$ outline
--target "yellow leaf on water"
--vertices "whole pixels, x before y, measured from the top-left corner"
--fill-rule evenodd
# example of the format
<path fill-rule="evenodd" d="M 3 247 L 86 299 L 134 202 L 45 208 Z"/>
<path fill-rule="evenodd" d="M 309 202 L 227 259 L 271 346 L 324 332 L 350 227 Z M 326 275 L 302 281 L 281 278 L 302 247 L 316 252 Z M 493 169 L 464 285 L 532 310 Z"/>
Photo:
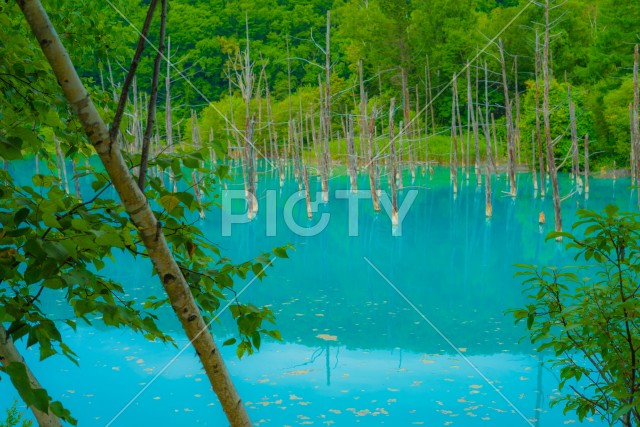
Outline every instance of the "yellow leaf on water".
<path fill-rule="evenodd" d="M 312 371 L 308 369 L 306 370 L 300 370 L 285 372 L 286 375 L 303 375 L 307 374 L 311 372 Z"/>
<path fill-rule="evenodd" d="M 337 341 L 337 336 L 333 335 L 325 334 L 320 334 L 315 337 L 325 341 Z"/>

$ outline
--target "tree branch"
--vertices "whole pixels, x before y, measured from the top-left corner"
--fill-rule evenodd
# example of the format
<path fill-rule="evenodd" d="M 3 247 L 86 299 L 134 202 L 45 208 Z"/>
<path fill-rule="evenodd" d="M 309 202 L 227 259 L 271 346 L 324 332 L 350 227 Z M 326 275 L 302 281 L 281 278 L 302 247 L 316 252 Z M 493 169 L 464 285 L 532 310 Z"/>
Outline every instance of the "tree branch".
<path fill-rule="evenodd" d="M 167 4 L 167 0 L 162 0 L 162 8 L 158 51 L 154 63 L 151 93 L 148 105 L 148 112 L 145 132 L 143 138 L 141 161 L 138 180 L 138 186 L 142 192 L 144 191 L 146 175 L 148 166 L 148 162 L 150 142 L 152 136 L 153 128 L 156 117 L 156 107 L 160 64 L 164 56 L 166 24 Z"/>
<path fill-rule="evenodd" d="M 147 36 L 155 9 L 158 0 L 151 0 L 135 53 L 129 70 L 124 83 L 112 125 L 111 126 L 109 133 L 110 144 L 113 145 L 117 139 L 120 125 L 128 97 L 129 90 L 131 85 L 147 40 Z"/>

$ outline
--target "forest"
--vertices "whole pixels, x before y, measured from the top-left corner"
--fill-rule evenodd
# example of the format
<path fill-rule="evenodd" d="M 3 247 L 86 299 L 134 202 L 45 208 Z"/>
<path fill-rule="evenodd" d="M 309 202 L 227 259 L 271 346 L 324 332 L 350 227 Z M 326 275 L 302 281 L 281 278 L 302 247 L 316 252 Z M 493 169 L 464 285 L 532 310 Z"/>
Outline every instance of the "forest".
<path fill-rule="evenodd" d="M 23 0 L 0 2 L 0 396 L 0 426 L 120 425 L 219 422 L 236 426 L 323 423 L 379 425 L 376 417 L 404 426 L 434 420 L 449 426 L 461 414 L 504 425 L 556 425 L 575 421 L 631 427 L 640 423 L 640 347 L 637 246 L 640 169 L 640 2 L 621 0 L 205 0 L 148 0 L 140 1 Z M 172 377 L 176 365 L 190 372 Z M 448 383 L 424 390 L 432 380 Z M 103 353 L 91 349 L 95 338 Z"/>

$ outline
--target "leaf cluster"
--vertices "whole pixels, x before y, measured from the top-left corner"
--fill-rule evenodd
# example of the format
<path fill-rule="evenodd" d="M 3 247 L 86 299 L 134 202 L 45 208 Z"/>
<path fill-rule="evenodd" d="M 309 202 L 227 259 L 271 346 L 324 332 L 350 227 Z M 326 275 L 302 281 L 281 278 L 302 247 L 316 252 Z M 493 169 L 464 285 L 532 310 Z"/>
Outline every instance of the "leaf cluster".
<path fill-rule="evenodd" d="M 628 427 L 636 425 L 640 422 L 640 386 L 638 382 L 640 374 L 640 276 L 640 244 L 638 239 L 640 231 L 640 213 L 621 213 L 617 207 L 608 205 L 602 214 L 586 210 L 578 211 L 579 219 L 572 228 L 581 232 L 580 236 L 567 232 L 549 234 L 548 240 L 560 236 L 569 240 L 566 248 L 576 252 L 575 259 L 584 265 L 578 268 L 562 268 L 519 265 L 517 276 L 522 277 L 526 293 L 530 301 L 524 308 L 512 311 L 516 321 L 525 321 L 531 342 L 537 344 L 537 351 L 551 351 L 555 358 L 553 364 L 560 372 L 560 389 L 569 391 L 551 405 L 563 402 L 566 410 L 574 410 L 580 419 L 597 414 L 611 424 L 619 422 Z"/>

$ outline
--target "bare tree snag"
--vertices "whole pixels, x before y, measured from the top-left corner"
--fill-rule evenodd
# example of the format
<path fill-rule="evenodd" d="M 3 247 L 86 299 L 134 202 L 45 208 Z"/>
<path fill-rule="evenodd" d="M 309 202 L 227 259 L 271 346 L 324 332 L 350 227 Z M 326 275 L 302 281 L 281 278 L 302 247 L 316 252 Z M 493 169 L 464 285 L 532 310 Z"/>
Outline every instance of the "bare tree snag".
<path fill-rule="evenodd" d="M 452 182 L 454 195 L 457 194 L 457 183 L 458 161 L 458 157 L 457 152 L 458 148 L 458 139 L 456 123 L 456 106 L 458 98 L 457 83 L 457 77 L 454 72 L 452 87 L 453 91 L 452 102 L 452 114 L 451 137 L 451 153 L 452 159 L 450 169 L 450 178 Z"/>
<path fill-rule="evenodd" d="M 477 187 L 481 186 L 482 182 L 482 175 L 480 167 L 479 133 L 478 121 L 476 117 L 475 111 L 476 111 L 474 100 L 472 94 L 471 80 L 469 67 L 468 70 L 468 101 L 469 107 L 468 112 L 471 123 L 473 133 L 475 154 L 475 171 L 477 182 Z M 477 76 L 476 74 L 476 93 L 477 91 Z M 475 101 L 477 102 L 477 92 Z"/>
<path fill-rule="evenodd" d="M 577 126 L 575 110 L 575 106 L 571 98 L 571 88 L 569 85 L 568 90 L 568 99 L 570 118 L 571 137 L 572 143 L 571 150 L 572 148 L 572 161 L 571 178 L 575 180 L 578 187 L 582 187 L 582 182 L 580 176 L 579 156 L 578 143 Z"/>
<path fill-rule="evenodd" d="M 531 136 L 531 167 L 532 179 L 533 183 L 534 195 L 537 195 L 538 189 L 538 183 L 536 167 L 536 134 L 535 129 L 532 129 Z"/>
<path fill-rule="evenodd" d="M 555 164 L 554 145 L 551 135 L 550 124 L 550 92 L 551 80 L 549 62 L 550 29 L 549 12 L 549 0 L 545 0 L 544 12 L 545 16 L 545 28 L 542 67 L 544 84 L 543 103 L 543 115 L 547 160 L 552 187 L 555 223 L 555 232 L 562 232 L 561 202 L 560 198 L 556 162 Z M 556 240 L 561 241 L 562 237 L 557 237 Z"/>
<path fill-rule="evenodd" d="M 65 159 L 61 149 L 60 143 L 55 133 L 54 132 L 53 137 L 56 154 L 56 160 L 58 172 L 58 178 L 62 185 L 66 194 L 69 194 L 69 187 Z"/>
<path fill-rule="evenodd" d="M 540 112 L 540 94 L 539 75 L 540 61 L 539 34 L 536 29 L 535 48 L 535 94 L 535 128 L 537 145 L 539 173 L 540 179 L 540 194 L 542 199 L 544 199 L 546 191 L 546 178 L 541 131 Z"/>
<path fill-rule="evenodd" d="M 590 174 L 589 165 L 589 135 L 586 133 L 584 143 L 584 186 L 585 198 L 588 198 L 589 188 L 589 172 Z"/>
<path fill-rule="evenodd" d="M 192 183 L 194 191 L 194 195 L 198 204 L 199 208 L 199 215 L 201 219 L 205 219 L 205 213 L 202 204 L 201 189 L 200 191 L 199 176 L 197 170 L 192 170 L 191 175 L 192 179 Z M 200 147 L 200 130 L 198 125 L 196 112 L 192 110 L 192 138 L 193 146 L 197 151 Z"/>
<path fill-rule="evenodd" d="M 397 192 L 396 179 L 397 181 L 397 169 L 396 162 L 397 164 L 396 144 L 394 130 L 394 120 L 395 98 L 391 98 L 389 112 L 389 128 L 390 150 L 390 170 L 389 176 L 391 189 L 392 205 L 392 226 L 395 227 L 398 225 L 398 215 Z"/>
<path fill-rule="evenodd" d="M 331 17 L 330 14 L 330 10 L 327 10 L 326 29 L 325 52 L 325 100 L 326 128 L 328 138 L 330 138 L 332 134 L 331 114 L 332 110 L 331 105 L 331 81 L 330 83 L 331 67 L 330 42 Z"/>
<path fill-rule="evenodd" d="M 375 121 L 377 113 L 375 106 L 370 117 L 369 129 L 367 133 L 367 142 L 368 158 L 367 165 L 369 176 L 370 189 L 374 211 L 380 211 L 380 207 L 378 193 L 378 188 L 376 184 L 376 162 L 373 152 L 373 129 L 375 126 Z M 377 151 L 374 155 L 377 156 Z"/>
<path fill-rule="evenodd" d="M 82 201 L 82 197 L 81 192 L 79 178 L 77 171 L 76 161 L 72 160 L 71 162 L 73 177 L 74 182 L 75 186 L 75 193 L 76 197 Z"/>
<path fill-rule="evenodd" d="M 512 112 L 512 106 L 509 95 L 506 72 L 506 65 L 502 40 L 501 38 L 499 41 L 499 49 L 502 71 L 502 78 L 505 107 L 505 114 L 507 133 L 507 145 L 508 161 L 507 165 L 510 188 L 510 193 L 512 197 L 516 197 L 517 191 L 515 177 L 515 145 Z"/>
<path fill-rule="evenodd" d="M 640 180 L 640 161 L 637 160 L 640 158 L 640 101 L 639 78 L 639 53 L 638 46 L 637 43 L 634 47 L 634 66 L 633 70 L 634 86 L 633 117 L 632 123 L 634 139 L 633 144 L 632 151 L 635 151 L 636 155 L 635 157 L 636 161 L 634 172 L 636 177 L 636 181 Z M 640 185 L 638 188 L 638 206 L 640 209 Z"/>
<path fill-rule="evenodd" d="M 349 115 L 346 119 L 346 127 L 345 131 L 346 135 L 346 141 L 348 153 L 348 167 L 350 179 L 350 187 L 352 193 L 356 193 L 358 189 L 357 182 L 357 174 L 356 159 L 355 144 L 354 123 L 353 116 Z"/>
<path fill-rule="evenodd" d="M 492 206 L 492 199 L 491 180 L 491 176 L 489 166 L 487 163 L 485 166 L 485 214 L 486 218 L 491 218 L 493 213 Z"/>
<path fill-rule="evenodd" d="M 172 113 L 171 106 L 171 92 L 170 88 L 171 84 L 171 55 L 170 57 L 171 48 L 170 37 L 168 37 L 167 48 L 167 65 L 165 81 L 165 88 L 166 92 L 165 99 L 165 123 L 166 143 L 169 153 L 175 152 L 173 141 Z M 173 193 L 177 192 L 177 183 L 172 169 L 169 167 L 169 180 Z"/>
<path fill-rule="evenodd" d="M 310 191 L 308 173 L 308 168 L 303 163 L 302 168 L 303 178 L 305 190 L 305 199 L 308 219 L 313 219 L 312 203 L 311 205 Z"/>

